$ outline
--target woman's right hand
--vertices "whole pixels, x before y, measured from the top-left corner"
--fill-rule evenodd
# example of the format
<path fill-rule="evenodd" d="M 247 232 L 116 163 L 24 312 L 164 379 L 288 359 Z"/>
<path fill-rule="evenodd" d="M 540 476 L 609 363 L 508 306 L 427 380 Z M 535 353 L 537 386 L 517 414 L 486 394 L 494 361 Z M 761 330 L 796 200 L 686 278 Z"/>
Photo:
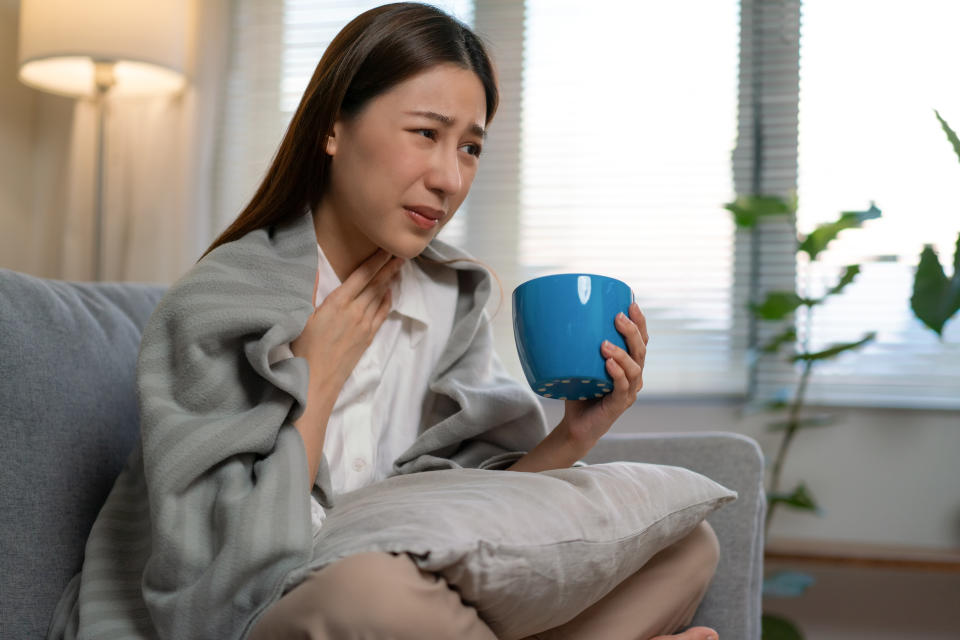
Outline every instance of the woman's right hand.
<path fill-rule="evenodd" d="M 291 344 L 291 350 L 295 356 L 304 357 L 310 366 L 310 387 L 332 391 L 337 395 L 386 318 L 391 306 L 390 285 L 399 271 L 404 259 L 392 256 L 383 249 L 379 249 L 352 272 L 341 285 L 334 289 L 310 315 L 302 332 Z M 317 281 L 312 299 L 316 299 Z"/>
<path fill-rule="evenodd" d="M 332 291 L 310 315 L 302 332 L 290 345 L 293 355 L 307 359 L 309 371 L 308 399 L 302 415 L 293 423 L 303 440 L 308 462 L 308 489 L 312 486 L 318 470 L 328 422 L 342 387 L 385 320 L 391 306 L 390 285 L 404 261 L 380 249 L 351 273 L 341 285 Z M 316 297 L 317 282 L 315 282 L 313 301 Z"/>

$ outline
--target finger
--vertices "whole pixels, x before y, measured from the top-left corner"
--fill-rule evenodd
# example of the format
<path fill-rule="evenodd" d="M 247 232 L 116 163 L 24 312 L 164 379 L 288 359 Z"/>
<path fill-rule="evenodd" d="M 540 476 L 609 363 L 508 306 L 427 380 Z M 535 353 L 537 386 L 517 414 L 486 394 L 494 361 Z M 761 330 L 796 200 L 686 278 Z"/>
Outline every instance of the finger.
<path fill-rule="evenodd" d="M 649 336 L 646 318 L 639 306 L 635 301 L 630 306 L 628 311 L 631 320 L 637 325 L 644 344 L 645 346 L 649 341 Z"/>
<path fill-rule="evenodd" d="M 612 357 L 607 359 L 606 369 L 614 380 L 614 389 L 611 395 L 626 398 L 631 405 L 636 399 L 636 397 L 643 385 L 642 376 L 636 380 L 631 380 L 630 377 L 618 361 Z"/>
<path fill-rule="evenodd" d="M 609 359 L 613 359 L 618 366 L 622 369 L 634 393 L 642 387 L 642 367 L 624 350 L 608 341 L 604 341 L 602 348 L 603 355 Z"/>
<path fill-rule="evenodd" d="M 638 362 L 642 368 L 644 363 L 646 354 L 646 345 L 637 324 L 630 319 L 623 313 L 619 313 L 615 319 L 615 324 L 618 331 L 623 335 L 630 354 L 634 360 Z"/>
<path fill-rule="evenodd" d="M 348 300 L 352 300 L 358 296 L 363 290 L 389 262 L 393 258 L 390 254 L 384 250 L 379 248 L 359 265 L 344 281 L 339 288 L 342 295 L 346 295 Z"/>
<path fill-rule="evenodd" d="M 368 309 L 364 314 L 360 315 L 354 324 L 361 332 L 359 338 L 363 345 L 364 349 L 368 349 L 385 320 L 391 308 L 391 291 L 387 290 L 375 309 Z"/>
<path fill-rule="evenodd" d="M 370 344 L 382 325 L 385 321 L 392 307 L 392 292 L 388 288 L 377 302 L 375 307 L 368 308 L 359 323 L 367 333 L 367 347 Z"/>
<path fill-rule="evenodd" d="M 355 298 L 356 304 L 360 305 L 363 309 L 373 311 L 377 308 L 384 294 L 397 276 L 404 262 L 402 258 L 394 257 L 381 269 L 377 273 L 374 277 Z"/>
<path fill-rule="evenodd" d="M 615 398 L 630 397 L 630 382 L 625 372 L 615 359 L 611 357 L 606 359 L 606 369 L 614 382 L 614 388 L 612 394 Z"/>
<path fill-rule="evenodd" d="M 392 291 L 388 288 L 383 296 L 379 306 L 376 311 L 373 324 L 373 333 L 375 334 L 383 324 L 392 306 Z"/>

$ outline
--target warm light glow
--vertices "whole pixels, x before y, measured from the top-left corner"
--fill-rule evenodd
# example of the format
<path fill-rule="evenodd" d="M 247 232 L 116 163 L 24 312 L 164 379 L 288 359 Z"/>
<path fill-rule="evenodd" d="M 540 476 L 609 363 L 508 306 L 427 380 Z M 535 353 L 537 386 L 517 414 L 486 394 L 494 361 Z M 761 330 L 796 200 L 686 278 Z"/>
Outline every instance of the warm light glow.
<path fill-rule="evenodd" d="M 20 66 L 19 78 L 24 83 L 42 90 L 69 96 L 89 96 L 95 94 L 94 61 L 112 63 L 115 83 L 110 93 L 122 95 L 177 92 L 185 86 L 195 14 L 193 0 L 83 0 L 21 0 L 18 59 Z"/>
<path fill-rule="evenodd" d="M 20 68 L 19 78 L 23 83 L 45 91 L 67 96 L 92 96 L 95 92 L 93 61 L 87 57 L 60 57 L 27 62 Z M 155 93 L 175 93 L 181 90 L 185 84 L 185 77 L 178 73 L 152 64 L 124 61 L 115 64 L 114 73 L 117 84 L 112 90 L 113 95 L 129 95 Z"/>

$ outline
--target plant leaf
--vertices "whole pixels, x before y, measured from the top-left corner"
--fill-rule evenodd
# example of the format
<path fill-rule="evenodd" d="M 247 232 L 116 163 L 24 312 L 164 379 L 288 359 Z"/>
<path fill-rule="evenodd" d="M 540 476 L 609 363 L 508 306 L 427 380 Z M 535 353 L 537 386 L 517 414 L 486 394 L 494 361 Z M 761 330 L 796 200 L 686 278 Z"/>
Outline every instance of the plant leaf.
<path fill-rule="evenodd" d="M 834 345 L 822 351 L 811 353 L 803 353 L 795 355 L 790 359 L 794 362 L 801 361 L 814 361 L 832 358 L 843 352 L 860 348 L 875 339 L 876 333 L 871 331 L 859 341 Z"/>
<path fill-rule="evenodd" d="M 779 196 L 760 196 L 740 196 L 734 202 L 725 204 L 724 208 L 733 213 L 736 226 L 743 228 L 748 228 L 756 226 L 762 216 L 782 215 L 792 213 L 796 207 Z"/>
<path fill-rule="evenodd" d="M 761 634 L 762 640 L 804 640 L 804 637 L 798 628 L 790 621 L 781 617 L 764 613 L 761 619 Z"/>
<path fill-rule="evenodd" d="M 951 128 L 946 121 L 942 118 L 937 110 L 934 110 L 937 118 L 948 139 L 952 146 L 959 160 L 960 160 L 960 140 L 955 132 Z"/>
<path fill-rule="evenodd" d="M 788 493 L 783 492 L 769 493 L 767 497 L 769 506 L 779 503 L 794 509 L 817 512 L 820 510 L 805 484 L 802 481 L 792 492 Z"/>
<path fill-rule="evenodd" d="M 860 226 L 865 217 L 878 217 L 874 215 L 868 216 L 870 209 L 866 212 L 858 212 L 852 211 L 842 212 L 840 218 L 833 222 L 820 225 L 809 234 L 805 238 L 798 246 L 798 250 L 806 252 L 813 261 L 821 251 L 825 250 L 827 246 L 842 230 Z"/>
<path fill-rule="evenodd" d="M 794 311 L 800 306 L 809 301 L 799 297 L 795 292 L 779 291 L 768 292 L 766 299 L 760 304 L 751 304 L 750 308 L 753 313 L 762 319 L 772 321 L 782 319 Z"/>
<path fill-rule="evenodd" d="M 950 287 L 952 294 L 952 301 L 948 298 L 945 322 L 956 313 L 960 310 L 960 234 L 958 234 L 954 255 L 953 273 L 950 282 Z"/>
<path fill-rule="evenodd" d="M 812 427 L 828 426 L 837 423 L 836 417 L 828 414 L 823 414 L 799 419 L 796 422 L 797 429 Z M 790 425 L 790 420 L 781 420 L 767 424 L 767 430 L 773 432 L 786 430 Z"/>
<path fill-rule="evenodd" d="M 848 265 L 845 269 L 844 273 L 838 283 L 825 294 L 824 298 L 828 296 L 839 294 L 847 286 L 852 283 L 861 270 L 860 265 Z"/>
<path fill-rule="evenodd" d="M 940 336 L 947 317 L 945 317 L 946 306 L 943 302 L 949 291 L 950 285 L 940 263 L 935 249 L 930 245 L 926 245 L 923 249 L 920 257 L 920 261 L 915 274 L 911 304 L 911 309 L 921 322 Z M 958 246 L 960 246 L 960 237 L 958 237 Z"/>
<path fill-rule="evenodd" d="M 797 337 L 795 326 L 791 326 L 769 340 L 761 349 L 762 352 L 767 353 L 776 353 L 783 344 L 795 342 Z"/>
<path fill-rule="evenodd" d="M 960 233 L 958 235 L 955 247 L 953 267 L 954 268 L 953 279 L 956 280 L 960 280 Z"/>
<path fill-rule="evenodd" d="M 829 296 L 841 293 L 848 285 L 852 283 L 861 270 L 860 265 L 848 265 L 840 279 L 836 285 L 825 293 L 821 298 L 815 299 L 802 299 L 803 303 L 812 306 L 824 302 Z"/>

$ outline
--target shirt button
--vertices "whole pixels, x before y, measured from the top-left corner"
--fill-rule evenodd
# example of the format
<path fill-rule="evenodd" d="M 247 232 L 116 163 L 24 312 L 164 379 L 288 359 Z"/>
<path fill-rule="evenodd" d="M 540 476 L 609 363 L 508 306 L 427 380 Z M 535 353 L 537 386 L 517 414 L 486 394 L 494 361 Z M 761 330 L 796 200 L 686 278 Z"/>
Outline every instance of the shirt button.
<path fill-rule="evenodd" d="M 353 464 L 353 469 L 358 472 L 362 471 L 366 466 L 366 461 L 362 458 L 359 457 L 354 459 Z"/>

